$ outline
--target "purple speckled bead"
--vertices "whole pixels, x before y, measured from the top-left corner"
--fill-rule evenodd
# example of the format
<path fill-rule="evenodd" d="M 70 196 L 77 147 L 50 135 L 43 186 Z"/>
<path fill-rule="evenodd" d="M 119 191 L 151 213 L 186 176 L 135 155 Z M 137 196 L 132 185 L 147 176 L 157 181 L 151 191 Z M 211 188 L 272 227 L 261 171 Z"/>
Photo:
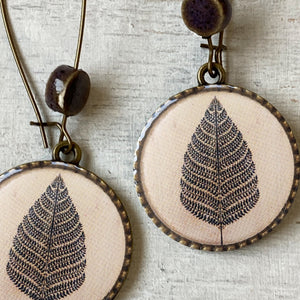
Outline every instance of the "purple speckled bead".
<path fill-rule="evenodd" d="M 187 27 L 192 31 L 203 37 L 207 38 L 216 33 L 223 31 L 228 24 L 231 18 L 232 14 L 232 10 L 231 5 L 228 0 L 184 0 L 182 4 L 182 17 Z"/>
<path fill-rule="evenodd" d="M 87 101 L 89 95 L 90 87 L 90 80 L 88 74 L 82 70 L 75 70 L 73 67 L 65 65 L 61 65 L 54 70 L 50 76 L 47 83 L 46 88 L 45 97 L 47 105 L 53 110 L 64 114 L 67 116 L 71 116 L 75 115 L 81 111 L 85 105 Z"/>

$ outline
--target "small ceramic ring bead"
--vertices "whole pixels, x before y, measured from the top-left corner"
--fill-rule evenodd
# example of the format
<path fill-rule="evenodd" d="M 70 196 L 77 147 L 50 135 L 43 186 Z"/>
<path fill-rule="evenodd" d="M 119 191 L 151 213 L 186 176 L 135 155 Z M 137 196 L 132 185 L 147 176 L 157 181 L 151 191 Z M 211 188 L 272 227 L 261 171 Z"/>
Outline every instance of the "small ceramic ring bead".
<path fill-rule="evenodd" d="M 82 70 L 77 70 L 70 66 L 65 65 L 61 65 L 54 70 L 50 76 L 47 83 L 45 96 L 47 105 L 53 110 L 62 113 L 67 116 L 72 116 L 78 114 L 82 110 L 86 103 L 89 95 L 90 87 L 90 80 L 88 74 Z"/>
<path fill-rule="evenodd" d="M 232 14 L 232 10 L 231 5 L 228 0 L 184 0 L 182 4 L 182 17 L 184 21 L 186 26 L 192 31 L 205 38 L 209 37 L 214 34 L 223 31 L 228 24 L 231 18 Z"/>

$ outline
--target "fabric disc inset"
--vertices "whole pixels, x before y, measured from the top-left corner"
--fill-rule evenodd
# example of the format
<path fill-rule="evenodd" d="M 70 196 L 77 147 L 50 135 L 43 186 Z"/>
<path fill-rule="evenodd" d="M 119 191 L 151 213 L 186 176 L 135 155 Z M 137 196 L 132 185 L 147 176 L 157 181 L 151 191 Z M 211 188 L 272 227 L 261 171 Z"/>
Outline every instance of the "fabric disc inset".
<path fill-rule="evenodd" d="M 298 185 L 299 171 L 299 159 L 298 150 L 294 136 L 288 124 L 279 112 L 266 100 L 250 91 L 225 85 L 214 85 L 191 88 L 171 98 L 159 108 L 148 122 L 141 135 L 136 153 L 135 176 L 138 194 L 148 214 L 165 233 L 181 243 L 195 248 L 209 250 L 228 250 L 235 249 L 254 242 L 267 234 L 281 221 L 293 202 Z"/>
<path fill-rule="evenodd" d="M 113 299 L 120 289 L 127 275 L 131 257 L 132 245 L 130 224 L 126 213 L 122 204 L 110 187 L 101 179 L 94 174 L 80 167 L 67 163 L 46 161 L 25 164 L 10 170 L 0 176 L 0 230 L 1 234 L 0 263 L 0 298 L 9 300 L 42 299 Z"/>

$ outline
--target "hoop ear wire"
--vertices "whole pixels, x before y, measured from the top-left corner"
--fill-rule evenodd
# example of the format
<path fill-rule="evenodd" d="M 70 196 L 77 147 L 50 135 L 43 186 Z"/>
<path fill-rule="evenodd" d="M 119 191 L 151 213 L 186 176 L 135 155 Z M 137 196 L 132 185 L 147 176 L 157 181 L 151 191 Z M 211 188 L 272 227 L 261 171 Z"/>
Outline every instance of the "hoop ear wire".
<path fill-rule="evenodd" d="M 33 124 L 39 126 L 44 148 L 48 148 L 48 143 L 44 128 L 48 124 L 42 121 L 41 115 L 35 100 L 33 94 L 32 90 L 29 84 L 28 79 L 25 73 L 24 68 L 21 62 L 21 58 L 18 51 L 10 24 L 5 4 L 5 0 L 0 0 L 1 12 L 5 29 L 11 50 L 16 64 L 20 75 L 27 93 L 36 116 L 38 122 Z M 77 46 L 75 58 L 74 67 L 77 71 L 78 67 L 80 58 L 84 30 L 86 10 L 86 0 L 82 0 L 81 12 L 81 16 L 79 30 Z M 64 126 L 60 127 L 66 129 L 66 118 L 64 115 L 63 120 Z M 60 141 L 65 135 L 65 130 L 61 131 Z"/>

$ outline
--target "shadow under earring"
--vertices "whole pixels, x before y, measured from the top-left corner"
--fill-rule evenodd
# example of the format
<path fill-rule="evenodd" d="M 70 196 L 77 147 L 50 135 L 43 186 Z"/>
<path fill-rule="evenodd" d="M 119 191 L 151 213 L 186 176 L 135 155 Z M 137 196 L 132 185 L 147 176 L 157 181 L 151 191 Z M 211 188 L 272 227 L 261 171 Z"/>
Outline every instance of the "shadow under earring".
<path fill-rule="evenodd" d="M 86 5 L 86 0 L 82 1 L 81 23 L 74 67 L 64 65 L 56 68 L 49 78 L 46 89 L 46 103 L 52 109 L 63 114 L 62 122 L 42 122 L 41 117 L 13 40 L 3 0 L 0 0 L 2 15 L 8 38 L 17 65 L 37 117 L 38 121 L 30 124 L 40 127 L 45 147 L 49 146 L 44 131 L 45 126 L 59 127 L 60 133 L 59 141 L 53 148 L 53 159 L 48 161 L 40 161 L 23 164 L 0 175 L 0 218 L 1 222 L 0 235 L 0 294 L 1 299 L 72 299 L 113 299 L 119 291 L 127 275 L 131 258 L 132 242 L 130 224 L 124 207 L 114 192 L 103 180 L 93 173 L 79 166 L 81 155 L 80 147 L 72 139 L 66 128 L 68 118 L 80 112 L 86 104 L 90 88 L 90 80 L 88 74 L 78 68 L 83 35 Z"/>
<path fill-rule="evenodd" d="M 223 44 L 223 32 L 231 18 L 231 6 L 228 0 L 184 0 L 182 4 L 182 13 L 183 19 L 188 28 L 207 40 L 207 44 L 201 46 L 209 49 L 209 61 L 199 69 L 197 78 L 199 86 L 184 91 L 172 97 L 157 109 L 146 125 L 139 139 L 134 168 L 137 192 L 146 211 L 155 224 L 166 234 L 182 244 L 193 248 L 216 251 L 233 250 L 255 242 L 274 229 L 286 214 L 294 200 L 299 181 L 299 154 L 294 135 L 282 115 L 265 99 L 245 89 L 226 84 L 226 73 L 222 63 L 222 53 L 226 48 Z M 219 34 L 219 44 L 215 47 L 212 40 L 213 34 Z M 214 84 L 208 83 L 208 79 L 215 80 Z"/>

